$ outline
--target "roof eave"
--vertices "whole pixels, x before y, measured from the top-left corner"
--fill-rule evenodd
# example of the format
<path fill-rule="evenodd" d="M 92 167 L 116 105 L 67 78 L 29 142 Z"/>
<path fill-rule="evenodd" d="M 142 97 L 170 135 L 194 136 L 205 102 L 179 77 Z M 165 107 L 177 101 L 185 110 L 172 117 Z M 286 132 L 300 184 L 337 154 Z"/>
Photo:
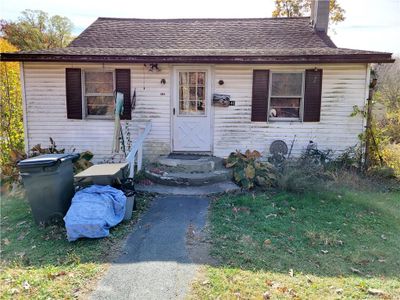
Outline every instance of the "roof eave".
<path fill-rule="evenodd" d="M 250 56 L 138 56 L 116 55 L 70 55 L 48 54 L 35 54 L 13 53 L 1 53 L 0 61 L 43 62 L 92 62 L 96 63 L 100 62 L 121 63 L 213 63 L 236 64 L 297 64 L 301 63 L 305 64 L 326 63 L 392 63 L 395 61 L 392 57 L 391 53 L 371 54 L 322 55 L 306 55 L 284 56 L 262 56 L 258 55 Z"/>

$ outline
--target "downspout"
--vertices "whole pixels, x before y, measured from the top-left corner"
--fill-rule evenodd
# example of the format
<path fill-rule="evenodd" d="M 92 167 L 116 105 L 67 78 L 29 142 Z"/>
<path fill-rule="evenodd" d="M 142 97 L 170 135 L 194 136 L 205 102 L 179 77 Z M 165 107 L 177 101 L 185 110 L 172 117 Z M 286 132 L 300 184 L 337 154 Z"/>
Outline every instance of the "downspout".
<path fill-rule="evenodd" d="M 27 122 L 27 107 L 26 94 L 25 85 L 24 66 L 24 62 L 20 62 L 20 78 L 21 86 L 22 100 L 23 116 L 24 136 L 25 153 L 28 155 L 28 152 L 30 148 L 29 145 L 28 120 Z"/>

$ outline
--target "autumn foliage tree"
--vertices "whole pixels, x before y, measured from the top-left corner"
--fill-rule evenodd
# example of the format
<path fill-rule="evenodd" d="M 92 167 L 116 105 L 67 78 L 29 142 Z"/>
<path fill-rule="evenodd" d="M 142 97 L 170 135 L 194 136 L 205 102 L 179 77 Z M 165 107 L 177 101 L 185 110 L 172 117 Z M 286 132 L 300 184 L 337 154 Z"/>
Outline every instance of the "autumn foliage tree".
<path fill-rule="evenodd" d="M 22 99 L 19 72 L 19 62 L 0 62 L 0 98 L 1 120 L 1 133 L 0 144 L 1 150 L 0 161 L 3 173 L 4 173 L 4 166 L 10 161 L 11 150 L 23 151 L 24 145 L 23 122 Z M 13 52 L 18 49 L 0 37 L 0 52 Z"/>
<path fill-rule="evenodd" d="M 305 16 L 310 14 L 311 8 L 312 0 L 275 0 L 275 9 L 272 14 L 273 17 L 300 17 Z M 339 4 L 337 0 L 330 0 L 330 24 L 336 24 L 345 20 L 345 11 Z"/>
<path fill-rule="evenodd" d="M 47 13 L 39 10 L 24 10 L 20 18 L 16 21 L 12 21 L 0 20 L 0 30 L 3 38 L 16 47 L 21 50 L 31 50 L 55 48 L 67 46 L 72 39 L 72 35 L 73 23 L 66 17 L 55 15 L 50 17 Z"/>

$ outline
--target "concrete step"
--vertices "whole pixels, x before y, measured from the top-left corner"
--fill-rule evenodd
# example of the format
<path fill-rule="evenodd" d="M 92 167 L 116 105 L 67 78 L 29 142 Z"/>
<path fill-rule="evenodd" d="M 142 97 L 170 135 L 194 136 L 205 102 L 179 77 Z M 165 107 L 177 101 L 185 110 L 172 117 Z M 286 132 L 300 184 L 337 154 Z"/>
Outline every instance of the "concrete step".
<path fill-rule="evenodd" d="M 226 181 L 231 179 L 232 175 L 231 170 L 225 169 L 221 169 L 210 172 L 198 173 L 176 172 L 168 172 L 158 169 L 151 169 L 146 170 L 145 173 L 147 178 L 156 183 L 171 186 L 200 186 L 215 183 Z"/>
<path fill-rule="evenodd" d="M 161 156 L 158 160 L 158 165 L 162 167 L 166 167 L 172 169 L 177 172 L 197 173 L 210 172 L 223 167 L 223 160 L 224 159 L 210 156 L 190 155 L 178 154 L 180 155 L 174 154 L 176 155 Z"/>
<path fill-rule="evenodd" d="M 216 195 L 218 194 L 239 192 L 240 188 L 234 183 L 230 181 L 221 182 L 199 186 L 169 186 L 158 184 L 157 183 L 148 185 L 140 184 L 135 185 L 135 189 L 140 192 L 144 192 L 160 194 L 165 195 L 180 195 L 195 196 L 193 195 L 204 196 Z"/>

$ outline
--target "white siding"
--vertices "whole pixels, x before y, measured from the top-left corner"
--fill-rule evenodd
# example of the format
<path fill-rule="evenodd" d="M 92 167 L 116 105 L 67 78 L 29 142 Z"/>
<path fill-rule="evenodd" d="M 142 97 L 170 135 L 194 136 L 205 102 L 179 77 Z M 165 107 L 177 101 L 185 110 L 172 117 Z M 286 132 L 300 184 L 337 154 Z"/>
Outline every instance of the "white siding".
<path fill-rule="evenodd" d="M 213 154 L 217 156 L 225 156 L 236 149 L 257 149 L 263 152 L 275 139 L 282 139 L 290 145 L 296 134 L 296 140 L 292 154 L 299 154 L 311 139 L 318 144 L 320 149 L 342 150 L 358 143 L 358 134 L 362 132 L 362 121 L 360 117 L 349 117 L 354 105 L 364 106 L 366 91 L 366 64 L 353 64 L 351 65 L 326 65 L 316 66 L 323 68 L 321 121 L 317 123 L 285 122 L 251 122 L 252 69 L 257 68 L 274 70 L 283 69 L 291 70 L 295 69 L 302 70 L 315 66 L 285 66 L 215 65 L 212 79 L 215 92 L 230 94 L 237 105 L 225 108 L 217 107 L 213 108 Z M 65 68 L 103 68 L 103 64 L 90 64 L 24 63 L 26 108 L 26 118 L 28 146 L 31 147 L 39 143 L 46 147 L 49 142 L 49 136 L 53 138 L 59 146 L 71 150 L 75 148 L 78 151 L 91 150 L 95 155 L 96 161 L 110 160 L 114 121 L 110 120 L 69 120 L 66 116 Z M 170 99 L 171 87 L 170 65 L 159 64 L 161 72 L 150 72 L 141 64 L 105 64 L 107 68 L 131 68 L 132 94 L 136 87 L 137 103 L 129 126 L 133 140 L 137 133 L 139 125 L 151 120 L 153 125 L 152 130 L 145 144 L 144 155 L 151 160 L 158 155 L 169 153 L 171 136 L 171 103 Z M 224 80 L 224 86 L 217 85 L 220 79 Z M 163 77 L 167 81 L 164 86 L 160 82 Z"/>
<path fill-rule="evenodd" d="M 307 145 L 310 140 L 315 141 L 320 149 L 330 149 L 339 151 L 359 143 L 358 136 L 362 131 L 363 125 L 361 117 L 350 117 L 354 105 L 363 106 L 365 99 L 366 77 L 366 65 L 362 64 L 355 65 L 319 65 L 315 66 L 283 65 L 258 66 L 254 67 L 248 66 L 215 65 L 215 81 L 224 79 L 224 85 L 215 84 L 215 92 L 230 94 L 236 105 L 226 108 L 216 107 L 214 111 L 214 156 L 226 156 L 234 150 L 256 149 L 260 151 L 269 153 L 269 146 L 276 139 L 284 140 L 290 146 L 296 134 L 296 139 L 292 153 L 297 156 Z M 323 68 L 321 121 L 316 123 L 306 122 L 251 122 L 252 68 L 275 70 L 301 70 L 314 67 Z"/>
<path fill-rule="evenodd" d="M 25 83 L 25 92 L 27 111 L 28 144 L 30 148 L 39 143 L 46 147 L 49 143 L 49 137 L 52 137 L 60 148 L 64 148 L 68 151 L 74 149 L 78 151 L 91 150 L 95 155 L 95 160 L 99 162 L 111 159 L 111 153 L 114 123 L 112 120 L 75 120 L 67 119 L 66 105 L 65 68 L 103 68 L 103 64 L 64 64 L 24 63 Z M 107 68 L 131 68 L 132 94 L 136 87 L 137 100 L 135 109 L 132 116 L 132 120 L 128 121 L 133 140 L 137 134 L 139 125 L 151 120 L 153 125 L 152 130 L 145 143 L 144 154 L 150 159 L 160 154 L 169 153 L 170 149 L 170 94 L 169 65 L 159 65 L 161 72 L 148 72 L 143 65 L 113 64 L 106 64 Z M 161 84 L 162 78 L 166 79 L 166 85 Z"/>

